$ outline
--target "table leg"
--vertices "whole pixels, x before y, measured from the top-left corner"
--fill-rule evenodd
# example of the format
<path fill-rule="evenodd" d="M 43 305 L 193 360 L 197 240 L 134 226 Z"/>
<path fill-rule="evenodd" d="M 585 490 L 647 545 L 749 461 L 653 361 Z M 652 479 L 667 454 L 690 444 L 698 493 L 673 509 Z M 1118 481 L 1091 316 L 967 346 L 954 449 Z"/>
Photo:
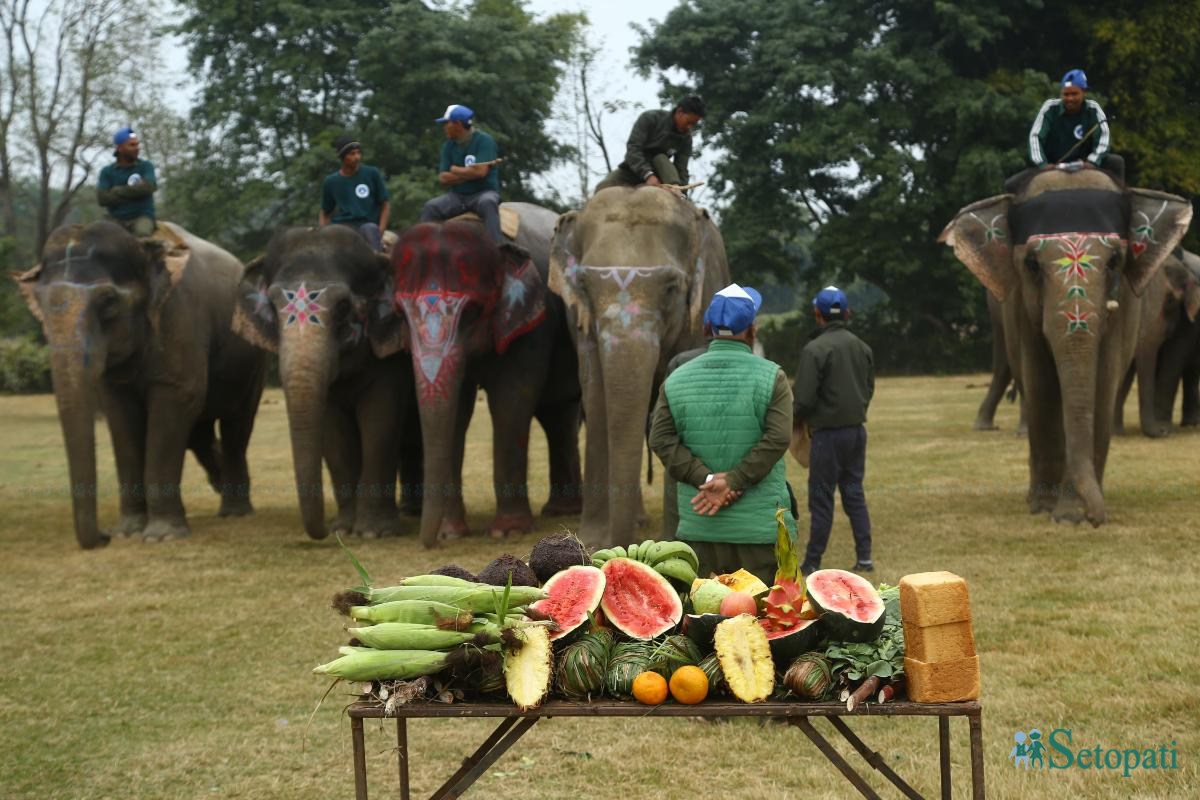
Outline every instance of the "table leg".
<path fill-rule="evenodd" d="M 922 796 L 909 785 L 894 771 L 890 767 L 885 760 L 879 753 L 872 750 L 857 736 L 840 717 L 828 717 L 829 722 L 873 768 L 880 772 L 907 797 L 911 800 L 923 800 Z"/>
<path fill-rule="evenodd" d="M 365 749 L 362 717 L 351 717 L 353 752 L 354 774 L 355 780 L 356 800 L 367 800 L 368 796 L 365 755 Z"/>
<path fill-rule="evenodd" d="M 941 793 L 942 800 L 950 800 L 952 795 L 950 748 L 949 725 L 949 718 L 945 716 L 938 716 Z"/>
<path fill-rule="evenodd" d="M 973 800 L 984 800 L 985 795 L 984 778 L 984 766 L 981 719 L 981 710 L 967 717 L 970 729 L 972 784 L 972 794 Z"/>
<path fill-rule="evenodd" d="M 397 717 L 397 744 L 399 779 L 400 794 L 401 800 L 410 800 L 409 771 L 409 760 L 406 719 L 402 717 Z"/>
<path fill-rule="evenodd" d="M 800 728 L 810 740 L 861 794 L 869 800 L 881 800 L 879 796 L 836 750 L 813 726 L 808 717 L 801 716 L 788 718 L 790 724 Z"/>
<path fill-rule="evenodd" d="M 493 747 L 476 762 L 455 784 L 444 796 L 448 800 L 456 800 L 485 772 L 523 735 L 538 721 L 538 717 L 528 717 L 522 719 Z"/>
<path fill-rule="evenodd" d="M 464 759 L 459 769 L 434 792 L 431 798 L 440 798 L 450 789 L 477 763 L 478 759 L 484 755 L 501 740 L 504 736 L 517 722 L 519 718 L 515 717 L 505 717 L 490 736 L 476 750 L 472 755 Z"/>

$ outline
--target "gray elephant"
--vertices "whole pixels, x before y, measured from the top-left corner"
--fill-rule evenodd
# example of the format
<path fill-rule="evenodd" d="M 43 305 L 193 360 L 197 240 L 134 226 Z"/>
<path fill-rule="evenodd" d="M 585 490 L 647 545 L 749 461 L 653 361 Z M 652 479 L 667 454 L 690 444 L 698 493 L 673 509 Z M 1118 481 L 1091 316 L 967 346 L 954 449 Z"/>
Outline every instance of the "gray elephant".
<path fill-rule="evenodd" d="M 582 503 L 578 444 L 580 392 L 574 349 L 565 328 L 564 303 L 547 288 L 548 252 L 556 214 L 528 203 L 505 203 L 501 215 L 515 214 L 520 224 L 514 241 L 497 247 L 477 222 L 421 223 L 402 233 L 392 252 L 395 288 L 394 303 L 406 322 L 417 391 L 424 450 L 424 494 L 420 530 L 421 541 L 427 547 L 469 534 L 461 491 L 465 438 L 479 388 L 485 389 L 493 428 L 493 478 L 497 510 L 487 532 L 497 537 L 534 528 L 527 487 L 529 430 L 535 417 L 547 435 L 550 460 L 550 495 L 542 514 L 578 514 Z"/>
<path fill-rule="evenodd" d="M 643 509 L 641 492 L 642 456 L 648 416 L 669 360 L 680 352 L 704 345 L 703 313 L 713 295 L 731 281 L 722 238 L 708 214 L 684 198 L 661 188 L 647 187 L 615 187 L 598 191 L 581 210 L 560 217 L 551 251 L 551 288 L 564 298 L 578 355 L 586 429 L 582 537 L 589 545 L 608 546 L 633 542 Z"/>
<path fill-rule="evenodd" d="M 1142 306 L 1138 299 L 1186 231 L 1192 215 L 1190 203 L 1174 195 L 1123 187 L 1104 171 L 1088 167 L 1046 170 L 1032 175 L 1015 193 L 996 196 L 964 207 L 939 237 L 1003 305 L 1006 345 L 1015 376 L 1026 393 L 1030 454 L 1029 506 L 1032 512 L 1050 511 L 1054 519 L 1100 525 L 1107 519 L 1101 486 L 1109 447 L 1116 390 L 1136 347 Z"/>
<path fill-rule="evenodd" d="M 403 322 L 393 312 L 391 269 L 388 258 L 375 252 L 349 227 L 334 225 L 319 229 L 297 228 L 275 234 L 264 257 L 250 265 L 233 325 L 245 340 L 279 355 L 279 370 L 286 401 L 297 490 L 304 529 L 314 539 L 324 538 L 330 530 L 372 537 L 399 534 L 400 526 L 395 497 L 400 448 L 406 419 L 416 419 L 411 361 L 400 351 L 406 337 Z M 329 467 L 338 512 L 330 526 L 325 520 L 322 458 Z"/>
<path fill-rule="evenodd" d="M 1124 433 L 1124 405 L 1136 374 L 1138 389 L 1139 423 L 1144 435 L 1154 438 L 1169 435 L 1176 389 L 1190 363 L 1200 351 L 1200 324 L 1195 320 L 1200 309 L 1200 258 L 1178 249 L 1164 261 L 1164 265 L 1151 282 L 1141 299 L 1143 307 L 1134 363 L 1128 370 L 1118 391 L 1115 407 L 1114 431 Z M 1194 393 L 1187 392 L 1190 414 L 1195 418 Z"/>
<path fill-rule="evenodd" d="M 992 333 L 992 375 L 987 393 L 979 408 L 973 428 L 977 431 L 993 431 L 998 429 L 994 419 L 998 405 L 1008 391 L 1010 400 L 1020 401 L 1020 414 L 1016 433 L 1023 436 L 1026 431 L 1026 425 L 1023 393 L 1013 379 L 1013 373 L 1008 361 L 1003 323 L 1003 313 L 1000 302 L 991 294 L 987 293 L 987 303 Z"/>
<path fill-rule="evenodd" d="M 221 498 L 220 515 L 240 515 L 252 513 L 246 451 L 265 376 L 264 356 L 235 336 L 229 327 L 244 266 L 231 254 L 171 223 L 162 223 L 172 241 L 138 239 L 110 221 L 58 228 L 47 240 L 40 264 L 16 278 L 32 313 L 41 321 L 50 349 L 51 374 L 68 458 L 76 538 L 84 549 L 106 545 L 111 537 L 98 528 L 94 421 L 97 410 L 103 410 L 111 433 L 119 483 L 120 519 L 112 532 L 155 540 L 183 537 L 190 534 L 180 490 L 185 451 L 192 448 Z M 220 423 L 219 443 L 213 427 Z"/>

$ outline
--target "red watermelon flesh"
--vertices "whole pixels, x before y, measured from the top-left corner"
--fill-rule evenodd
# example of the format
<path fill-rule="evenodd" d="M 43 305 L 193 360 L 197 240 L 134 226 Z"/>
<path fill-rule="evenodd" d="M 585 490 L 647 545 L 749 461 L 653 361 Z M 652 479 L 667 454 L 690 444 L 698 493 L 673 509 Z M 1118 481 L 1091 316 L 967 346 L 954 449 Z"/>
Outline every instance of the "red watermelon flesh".
<path fill-rule="evenodd" d="M 851 572 L 835 569 L 825 569 L 812 572 L 806 579 L 809 598 L 815 608 L 822 612 L 821 620 L 832 640 L 853 642 L 868 642 L 878 637 L 884 625 L 885 605 L 877 590 L 865 579 Z"/>
<path fill-rule="evenodd" d="M 672 630 L 682 618 L 682 603 L 678 594 L 664 576 L 648 565 L 626 558 L 614 558 L 604 563 L 602 570 L 607 581 L 600 604 L 609 623 L 633 639 L 650 639 Z"/>
<path fill-rule="evenodd" d="M 598 608 L 606 586 L 606 577 L 601 570 L 591 566 L 572 566 L 555 574 L 544 584 L 543 589 L 549 596 L 532 604 L 530 608 L 547 616 L 557 624 L 558 630 L 550 633 L 550 639 L 555 640 L 565 636 L 587 621 L 588 615 Z"/>

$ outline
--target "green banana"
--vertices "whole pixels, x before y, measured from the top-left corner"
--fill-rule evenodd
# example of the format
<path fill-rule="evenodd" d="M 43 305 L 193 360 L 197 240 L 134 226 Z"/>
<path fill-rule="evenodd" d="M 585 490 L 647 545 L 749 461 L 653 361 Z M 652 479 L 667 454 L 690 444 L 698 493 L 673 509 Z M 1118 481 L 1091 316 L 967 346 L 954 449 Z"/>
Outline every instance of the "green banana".
<path fill-rule="evenodd" d="M 678 558 L 671 558 L 654 565 L 655 570 L 665 577 L 677 580 L 689 587 L 697 577 L 696 570 L 685 560 Z"/>
<path fill-rule="evenodd" d="M 628 557 L 626 548 L 619 545 L 611 549 L 614 555 L 611 557 Z"/>
<path fill-rule="evenodd" d="M 593 552 L 591 558 L 592 565 L 598 568 L 602 567 L 604 563 L 615 556 L 614 550 L 606 548 Z"/>
<path fill-rule="evenodd" d="M 698 558 L 695 552 L 686 542 L 678 540 L 670 540 L 657 543 L 661 546 L 655 550 L 655 559 L 651 565 L 675 558 L 681 559 L 688 562 L 695 571 L 699 570 Z"/>
<path fill-rule="evenodd" d="M 640 549 L 638 543 L 633 543 L 627 548 L 628 558 L 635 560 L 639 560 L 638 555 Z"/>

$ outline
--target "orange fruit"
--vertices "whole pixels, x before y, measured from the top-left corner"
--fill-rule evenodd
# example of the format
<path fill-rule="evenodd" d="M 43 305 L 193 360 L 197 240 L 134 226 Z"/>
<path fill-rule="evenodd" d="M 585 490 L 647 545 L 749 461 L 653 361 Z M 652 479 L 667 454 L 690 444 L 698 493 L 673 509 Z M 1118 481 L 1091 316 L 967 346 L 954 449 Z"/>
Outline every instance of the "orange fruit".
<path fill-rule="evenodd" d="M 702 702 L 707 696 L 709 688 L 709 681 L 707 675 L 699 666 L 682 666 L 672 674 L 669 684 L 670 693 L 677 702 L 690 705 Z"/>
<path fill-rule="evenodd" d="M 668 695 L 668 687 L 666 679 L 661 675 L 655 672 L 645 671 L 636 676 L 632 686 L 633 695 L 635 699 L 644 704 L 651 705 L 658 705 L 665 701 Z"/>

